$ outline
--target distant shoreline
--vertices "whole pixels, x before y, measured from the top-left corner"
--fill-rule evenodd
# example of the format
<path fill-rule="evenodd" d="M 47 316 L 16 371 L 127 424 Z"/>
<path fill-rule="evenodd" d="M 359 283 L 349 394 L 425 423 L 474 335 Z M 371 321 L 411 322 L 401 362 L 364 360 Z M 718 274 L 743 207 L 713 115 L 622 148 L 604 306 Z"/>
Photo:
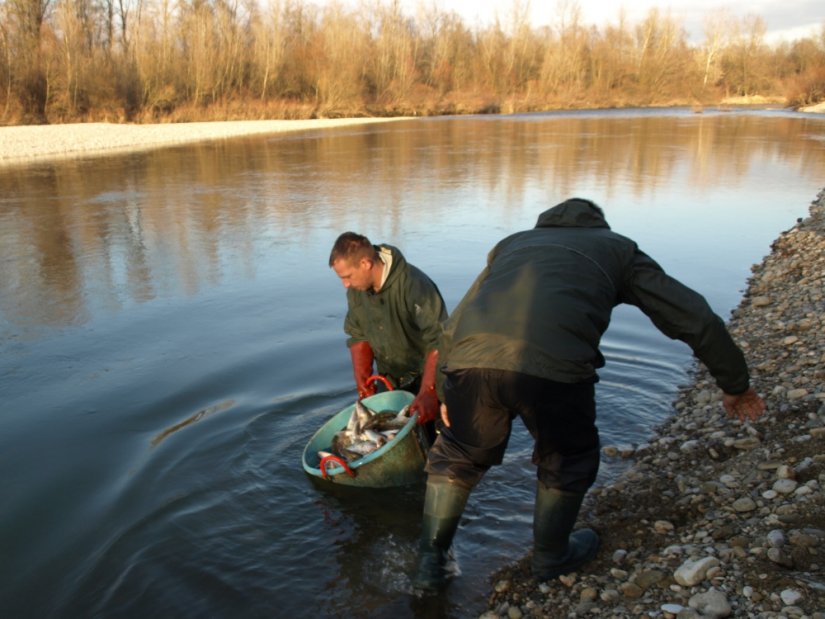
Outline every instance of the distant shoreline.
<path fill-rule="evenodd" d="M 146 124 L 84 123 L 0 127 L 0 166 L 26 164 L 82 156 L 141 151 L 161 147 L 219 139 L 356 125 L 407 119 L 403 117 L 370 118 L 355 118 L 302 120 L 265 120 Z"/>

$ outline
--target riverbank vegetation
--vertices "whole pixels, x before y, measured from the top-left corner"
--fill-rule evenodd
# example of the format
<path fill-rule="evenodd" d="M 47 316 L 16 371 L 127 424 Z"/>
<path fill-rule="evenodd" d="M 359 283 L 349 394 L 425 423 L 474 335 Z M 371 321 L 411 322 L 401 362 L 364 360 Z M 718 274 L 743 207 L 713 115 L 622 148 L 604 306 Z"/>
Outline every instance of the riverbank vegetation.
<path fill-rule="evenodd" d="M 528 21 L 528 3 L 514 0 L 501 18 L 489 25 L 468 25 L 457 15 L 423 0 L 414 14 L 406 14 L 395 0 L 366 0 L 357 9 L 334 3 L 321 7 L 303 0 L 0 0 L 0 125 L 95 121 L 140 122 L 375 116 L 534 111 L 556 109 L 662 105 L 712 105 L 733 100 L 757 100 L 804 106 L 825 99 L 825 22 L 817 36 L 771 45 L 766 42 L 764 22 L 758 15 L 737 19 L 722 11 L 707 15 L 703 42 L 690 44 L 682 24 L 667 12 L 653 8 L 640 23 L 629 23 L 617 8 L 615 20 L 600 29 L 583 23 L 577 3 L 563 0 L 551 25 L 536 28 Z"/>

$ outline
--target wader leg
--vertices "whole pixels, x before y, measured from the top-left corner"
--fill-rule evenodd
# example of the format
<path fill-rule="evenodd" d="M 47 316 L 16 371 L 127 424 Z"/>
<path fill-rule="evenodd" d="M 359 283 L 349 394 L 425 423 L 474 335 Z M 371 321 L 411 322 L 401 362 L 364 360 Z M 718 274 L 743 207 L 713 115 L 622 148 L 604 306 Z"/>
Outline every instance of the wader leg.
<path fill-rule="evenodd" d="M 595 557 L 599 546 L 599 537 L 593 530 L 586 528 L 571 533 L 585 494 L 574 493 L 546 487 L 543 483 L 538 482 L 534 512 L 534 551 L 532 564 L 533 574 L 536 580 L 542 581 L 552 579 L 575 570 Z"/>
<path fill-rule="evenodd" d="M 469 488 L 451 481 L 448 477 L 431 475 L 427 481 L 422 528 L 419 546 L 419 554 L 417 571 L 412 584 L 417 588 L 431 591 L 436 590 L 445 584 L 449 575 L 446 566 L 449 556 L 449 550 L 470 492 Z"/>

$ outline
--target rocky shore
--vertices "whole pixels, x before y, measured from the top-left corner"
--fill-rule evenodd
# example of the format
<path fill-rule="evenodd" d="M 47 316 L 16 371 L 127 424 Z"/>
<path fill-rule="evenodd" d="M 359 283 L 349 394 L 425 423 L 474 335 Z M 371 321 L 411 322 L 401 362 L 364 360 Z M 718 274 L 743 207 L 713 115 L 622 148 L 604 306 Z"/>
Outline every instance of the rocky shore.
<path fill-rule="evenodd" d="M 746 293 L 728 325 L 748 357 L 754 387 L 766 399 L 767 411 L 757 422 L 743 423 L 725 416 L 715 383 L 703 367 L 696 367 L 691 386 L 679 392 L 673 414 L 648 443 L 631 449 L 605 448 L 606 457 L 632 457 L 632 466 L 615 482 L 589 492 L 577 524 L 598 530 L 603 544 L 596 560 L 575 573 L 546 583 L 531 580 L 528 557 L 494 575 L 488 607 L 481 619 L 535 617 L 688 618 L 713 617 L 798 618 L 825 619 L 825 189 L 811 206 L 809 216 L 780 235 L 761 264 L 754 265 Z"/>

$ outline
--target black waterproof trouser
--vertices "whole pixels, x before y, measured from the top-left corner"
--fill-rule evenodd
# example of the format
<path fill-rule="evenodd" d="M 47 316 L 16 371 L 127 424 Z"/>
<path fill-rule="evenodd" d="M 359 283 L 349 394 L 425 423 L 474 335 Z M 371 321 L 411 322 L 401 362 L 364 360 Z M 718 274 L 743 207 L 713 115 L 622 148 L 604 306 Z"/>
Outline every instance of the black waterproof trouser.
<path fill-rule="evenodd" d="M 447 372 L 444 384 L 444 395 L 451 427 L 442 429 L 429 453 L 426 470 L 429 474 L 445 476 L 473 488 L 490 467 L 501 463 L 510 436 L 513 418 L 520 417 L 534 440 L 533 462 L 537 467 L 537 477 L 545 486 L 568 492 L 585 493 L 595 480 L 599 465 L 599 440 L 596 420 L 594 383 L 561 383 L 517 372 L 474 368 Z"/>

